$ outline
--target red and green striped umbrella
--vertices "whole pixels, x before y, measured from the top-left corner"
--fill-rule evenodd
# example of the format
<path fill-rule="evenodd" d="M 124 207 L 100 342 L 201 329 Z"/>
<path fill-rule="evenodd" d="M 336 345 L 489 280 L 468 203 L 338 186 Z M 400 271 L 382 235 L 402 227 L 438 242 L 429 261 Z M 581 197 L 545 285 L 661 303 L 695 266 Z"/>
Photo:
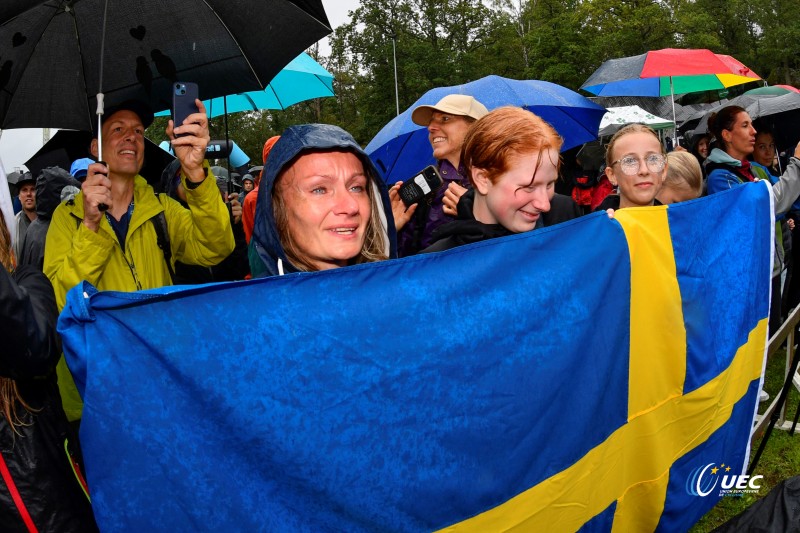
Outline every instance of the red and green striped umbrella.
<path fill-rule="evenodd" d="M 598 96 L 649 96 L 654 97 L 688 93 L 725 88 L 762 79 L 749 68 L 731 56 L 716 54 L 706 49 L 662 49 L 635 56 L 609 60 L 603 63 L 584 84 L 581 88 Z"/>

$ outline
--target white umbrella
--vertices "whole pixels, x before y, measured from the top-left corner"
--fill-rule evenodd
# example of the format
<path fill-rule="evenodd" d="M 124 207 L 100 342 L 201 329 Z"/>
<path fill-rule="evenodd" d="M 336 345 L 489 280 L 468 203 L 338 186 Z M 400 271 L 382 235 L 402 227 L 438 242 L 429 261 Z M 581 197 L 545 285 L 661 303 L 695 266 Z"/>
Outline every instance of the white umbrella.
<path fill-rule="evenodd" d="M 625 125 L 633 123 L 639 123 L 647 125 L 656 130 L 673 128 L 673 120 L 659 117 L 635 105 L 632 106 L 611 107 L 603 117 L 600 124 L 599 137 L 608 136 L 613 134 Z"/>

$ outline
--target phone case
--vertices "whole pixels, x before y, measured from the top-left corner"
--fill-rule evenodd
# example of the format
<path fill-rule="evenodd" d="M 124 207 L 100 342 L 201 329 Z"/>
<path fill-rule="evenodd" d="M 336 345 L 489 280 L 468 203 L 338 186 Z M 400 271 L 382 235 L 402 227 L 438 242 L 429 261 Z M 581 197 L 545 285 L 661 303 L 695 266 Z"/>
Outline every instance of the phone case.
<path fill-rule="evenodd" d="M 422 170 L 421 172 L 410 179 L 405 181 L 398 191 L 401 199 L 407 207 L 433 196 L 443 184 L 443 180 L 435 166 L 431 165 Z"/>
<path fill-rule="evenodd" d="M 190 115 L 199 111 L 194 101 L 198 98 L 199 91 L 197 84 L 190 82 L 175 82 L 173 85 L 173 102 L 172 111 L 173 123 L 175 127 L 182 125 L 185 119 Z"/>

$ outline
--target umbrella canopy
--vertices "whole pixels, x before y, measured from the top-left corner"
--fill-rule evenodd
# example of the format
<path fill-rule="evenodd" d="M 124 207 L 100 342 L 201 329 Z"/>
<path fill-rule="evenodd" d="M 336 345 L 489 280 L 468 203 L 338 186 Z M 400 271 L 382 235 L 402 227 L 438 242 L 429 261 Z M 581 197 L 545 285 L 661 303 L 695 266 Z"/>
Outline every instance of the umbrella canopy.
<path fill-rule="evenodd" d="M 758 119 L 760 123 L 764 125 L 774 132 L 777 144 L 782 148 L 794 148 L 800 140 L 800 93 L 792 92 L 772 98 L 765 98 L 759 99 L 747 106 L 746 110 L 753 120 Z"/>
<path fill-rule="evenodd" d="M 333 88 L 333 75 L 329 72 L 304 51 L 294 59 L 275 76 L 264 90 L 241 93 L 215 98 L 205 102 L 209 117 L 213 118 L 224 114 L 225 105 L 223 98 L 227 100 L 227 113 L 265 109 L 285 109 L 297 103 L 316 98 L 335 96 Z"/>
<path fill-rule="evenodd" d="M 778 95 L 770 94 L 744 94 L 727 101 L 721 102 L 707 110 L 701 112 L 691 117 L 687 124 L 688 130 L 688 124 L 700 117 L 694 128 L 693 134 L 702 134 L 708 132 L 708 120 L 711 114 L 720 110 L 725 107 L 735 105 L 746 109 L 753 104 L 762 100 L 770 100 L 775 99 Z M 751 118 L 756 118 L 751 115 Z"/>
<path fill-rule="evenodd" d="M 432 89 L 424 94 L 410 107 L 383 127 L 364 149 L 383 173 L 387 183 L 404 180 L 426 166 L 435 162 L 429 142 L 427 129 L 412 122 L 411 114 L 418 105 L 434 105 L 447 94 L 464 94 L 473 96 L 490 110 L 505 105 L 524 107 L 541 117 L 553 126 L 564 140 L 562 151 L 596 139 L 600 121 L 607 110 L 575 92 L 553 83 L 535 80 L 514 80 L 492 75 L 466 84 Z"/>
<path fill-rule="evenodd" d="M 24 163 L 35 177 L 46 167 L 57 166 L 69 171 L 72 162 L 77 159 L 91 156 L 89 149 L 93 134 L 85 131 L 59 130 L 47 143 Z M 140 173 L 151 185 L 159 185 L 162 171 L 169 163 L 174 160 L 173 156 L 145 137 L 144 165 Z"/>
<path fill-rule="evenodd" d="M 605 161 L 606 151 L 606 145 L 603 144 L 601 140 L 595 140 L 585 144 L 582 146 L 576 155 L 576 159 L 580 161 L 583 170 L 598 170 Z"/>
<path fill-rule="evenodd" d="M 600 125 L 599 136 L 605 136 L 612 135 L 626 124 L 637 123 L 645 124 L 656 130 L 670 128 L 674 125 L 671 119 L 664 119 L 646 111 L 640 107 L 634 106 L 613 107 L 608 108 L 608 112 L 601 121 Z"/>
<path fill-rule="evenodd" d="M 2 2 L 0 10 L 0 128 L 55 127 L 90 131 L 96 122 L 96 93 L 103 91 L 107 107 L 134 97 L 149 102 L 153 110 L 170 107 L 170 84 L 177 80 L 199 83 L 201 99 L 263 88 L 293 57 L 331 31 L 321 0 L 169 0 L 139 0 L 132 2 L 93 0 L 40 0 L 21 7 L 22 2 Z"/>
<path fill-rule="evenodd" d="M 706 49 L 665 49 L 647 52 L 641 55 L 609 60 L 603 63 L 586 81 L 580 88 L 598 96 L 664 96 L 724 88 L 761 79 L 758 75 L 733 57 L 714 53 Z"/>
<path fill-rule="evenodd" d="M 307 53 L 303 52 L 294 59 L 275 76 L 264 90 L 232 94 L 203 101 L 209 118 L 213 118 L 223 115 L 227 106 L 227 113 L 231 113 L 264 109 L 285 109 L 299 102 L 316 98 L 334 96 L 333 83 L 333 76 Z M 155 114 L 157 116 L 169 116 L 171 112 L 169 108 Z"/>
<path fill-rule="evenodd" d="M 744 94 L 753 95 L 780 95 L 792 92 L 796 93 L 800 93 L 800 90 L 792 86 L 788 85 L 774 85 L 768 86 L 760 87 L 746 91 Z"/>

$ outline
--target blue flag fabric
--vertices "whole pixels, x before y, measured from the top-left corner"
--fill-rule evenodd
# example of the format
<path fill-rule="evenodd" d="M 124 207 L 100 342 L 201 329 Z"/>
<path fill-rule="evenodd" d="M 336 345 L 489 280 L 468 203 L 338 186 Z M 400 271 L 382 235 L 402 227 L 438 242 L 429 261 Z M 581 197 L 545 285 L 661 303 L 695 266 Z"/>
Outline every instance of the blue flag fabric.
<path fill-rule="evenodd" d="M 730 475 L 743 473 L 764 360 L 771 265 L 771 201 L 767 186 L 756 183 L 679 205 L 620 210 L 613 221 L 598 213 L 553 227 L 432 254 L 326 271 L 241 282 L 128 293 L 98 292 L 86 282 L 72 290 L 59 322 L 66 357 L 85 401 L 81 437 L 93 505 L 100 528 L 109 531 L 368 531 L 609 530 L 686 530 L 720 499 L 718 481 L 700 467 L 731 465 Z"/>

